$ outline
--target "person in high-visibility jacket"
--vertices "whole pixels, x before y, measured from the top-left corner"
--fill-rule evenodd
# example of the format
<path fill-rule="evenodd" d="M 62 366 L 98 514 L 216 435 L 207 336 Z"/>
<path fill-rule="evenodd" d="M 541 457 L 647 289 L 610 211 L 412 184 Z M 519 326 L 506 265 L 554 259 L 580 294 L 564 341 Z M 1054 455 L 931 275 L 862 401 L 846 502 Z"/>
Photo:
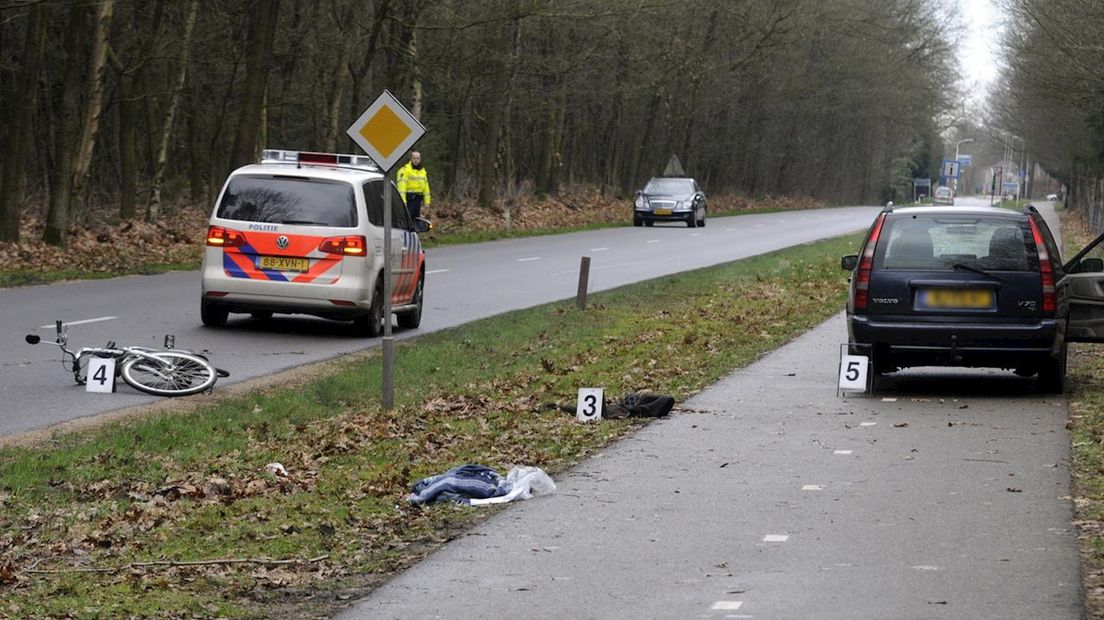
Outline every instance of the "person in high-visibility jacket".
<path fill-rule="evenodd" d="M 423 165 L 420 152 L 412 151 L 409 162 L 400 169 L 397 174 L 397 188 L 406 205 L 407 210 L 411 217 L 416 219 L 420 217 L 422 207 L 429 207 L 431 200 L 430 188 L 426 170 Z"/>

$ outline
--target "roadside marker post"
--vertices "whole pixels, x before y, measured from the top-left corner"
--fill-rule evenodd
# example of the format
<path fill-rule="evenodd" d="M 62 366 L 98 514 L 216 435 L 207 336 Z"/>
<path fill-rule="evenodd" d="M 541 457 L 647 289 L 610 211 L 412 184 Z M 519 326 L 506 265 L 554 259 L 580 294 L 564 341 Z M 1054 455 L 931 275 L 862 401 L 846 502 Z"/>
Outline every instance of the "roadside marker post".
<path fill-rule="evenodd" d="M 383 366 L 382 374 L 381 405 L 385 411 L 392 410 L 394 403 L 394 346 L 392 334 L 391 298 L 393 287 L 391 240 L 392 225 L 391 170 L 402 157 L 425 133 L 425 128 L 387 89 L 377 98 L 345 132 L 384 172 L 383 194 L 384 246 L 383 250 L 384 264 L 383 317 L 384 332 L 382 340 Z"/>

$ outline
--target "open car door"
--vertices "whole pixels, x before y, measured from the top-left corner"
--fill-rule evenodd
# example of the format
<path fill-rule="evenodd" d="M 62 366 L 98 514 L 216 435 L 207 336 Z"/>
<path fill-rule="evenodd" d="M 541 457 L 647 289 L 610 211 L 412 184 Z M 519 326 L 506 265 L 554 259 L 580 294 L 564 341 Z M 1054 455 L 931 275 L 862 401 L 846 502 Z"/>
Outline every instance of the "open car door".
<path fill-rule="evenodd" d="M 1060 285 L 1066 287 L 1068 294 L 1069 311 L 1066 338 L 1067 342 L 1104 342 L 1104 242 L 1104 235 L 1100 235 L 1070 260 L 1064 267 L 1066 275 Z"/>

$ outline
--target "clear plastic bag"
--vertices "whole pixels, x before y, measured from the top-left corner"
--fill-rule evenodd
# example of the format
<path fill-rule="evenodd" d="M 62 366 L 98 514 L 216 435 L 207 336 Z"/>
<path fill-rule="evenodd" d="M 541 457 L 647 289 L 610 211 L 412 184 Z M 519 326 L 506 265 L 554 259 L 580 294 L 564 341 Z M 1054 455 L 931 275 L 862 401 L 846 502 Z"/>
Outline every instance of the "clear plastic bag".
<path fill-rule="evenodd" d="M 507 475 L 506 480 L 511 490 L 506 495 L 483 499 L 472 499 L 469 504 L 476 506 L 490 504 L 504 503 L 518 499 L 528 499 L 535 495 L 551 494 L 557 489 L 553 480 L 540 467 L 530 466 L 514 466 Z"/>

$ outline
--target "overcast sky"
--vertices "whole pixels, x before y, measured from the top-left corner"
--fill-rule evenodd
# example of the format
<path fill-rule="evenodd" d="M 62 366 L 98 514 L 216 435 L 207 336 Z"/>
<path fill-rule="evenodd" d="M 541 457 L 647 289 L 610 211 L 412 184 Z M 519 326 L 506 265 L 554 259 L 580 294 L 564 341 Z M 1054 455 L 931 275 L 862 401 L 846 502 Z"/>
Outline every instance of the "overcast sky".
<path fill-rule="evenodd" d="M 983 91 L 998 78 L 999 36 L 1004 14 L 992 0 L 957 0 L 962 22 L 967 29 L 959 53 L 963 75 L 968 86 L 972 87 L 977 86 Z M 978 92 L 975 97 L 982 96 Z"/>

